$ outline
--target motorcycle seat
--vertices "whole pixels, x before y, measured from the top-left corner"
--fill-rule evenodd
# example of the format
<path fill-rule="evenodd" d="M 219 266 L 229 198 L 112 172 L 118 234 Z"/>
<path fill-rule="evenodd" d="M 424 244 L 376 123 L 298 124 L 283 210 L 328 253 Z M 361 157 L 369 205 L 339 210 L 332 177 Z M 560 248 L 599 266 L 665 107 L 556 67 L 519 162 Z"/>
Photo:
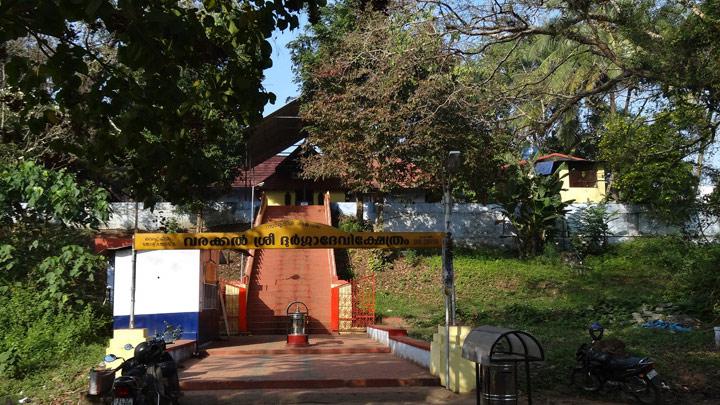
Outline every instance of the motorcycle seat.
<path fill-rule="evenodd" d="M 648 358 L 634 357 L 626 357 L 622 358 L 610 357 L 608 364 L 611 368 L 620 369 L 628 369 L 637 367 L 643 363 L 648 363 Z"/>

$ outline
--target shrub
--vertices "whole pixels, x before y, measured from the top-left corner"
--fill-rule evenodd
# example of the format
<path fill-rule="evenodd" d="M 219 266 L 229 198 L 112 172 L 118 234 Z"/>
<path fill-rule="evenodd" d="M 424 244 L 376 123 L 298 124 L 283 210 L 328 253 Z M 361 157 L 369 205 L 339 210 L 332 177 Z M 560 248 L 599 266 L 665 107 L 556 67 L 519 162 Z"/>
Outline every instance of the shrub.
<path fill-rule="evenodd" d="M 368 260 L 368 267 L 371 272 L 382 272 L 388 269 L 392 265 L 391 260 L 392 252 L 387 252 L 382 249 L 370 249 L 370 256 Z"/>
<path fill-rule="evenodd" d="M 346 232 L 361 232 L 366 230 L 366 226 L 365 221 L 352 216 L 344 216 L 344 215 L 339 218 L 339 223 L 338 228 Z"/>
<path fill-rule="evenodd" d="M 406 250 L 402 251 L 402 254 L 408 264 L 414 267 L 418 266 L 422 261 L 421 256 L 421 255 L 418 250 L 412 249 L 408 249 L 410 250 Z"/>
<path fill-rule="evenodd" d="M 32 375 L 35 371 L 56 365 L 64 358 L 89 343 L 105 337 L 109 316 L 99 304 L 104 296 L 104 277 L 96 277 L 103 274 L 106 266 L 104 258 L 93 254 L 86 246 L 87 228 L 93 228 L 108 218 L 109 207 L 106 192 L 87 183 L 82 183 L 66 172 L 47 169 L 28 160 L 14 163 L 0 162 L 0 283 L 0 374 L 11 377 Z"/>
<path fill-rule="evenodd" d="M 655 237 L 640 239 L 620 244 L 612 249 L 613 253 L 602 257 L 606 263 L 613 262 L 616 268 L 621 266 L 616 262 L 621 261 L 623 266 L 637 273 L 641 271 L 656 279 L 666 280 L 665 297 L 691 315 L 710 321 L 720 319 L 720 273 L 717 268 L 720 261 L 720 244 L 698 244 L 675 237 Z"/>
<path fill-rule="evenodd" d="M 568 222 L 571 224 L 572 234 L 571 242 L 575 250 L 582 256 L 589 254 L 599 254 L 605 251 L 608 245 L 608 237 L 612 235 L 609 229 L 609 223 L 613 218 L 615 214 L 608 212 L 606 204 L 591 204 L 587 206 L 579 209 L 568 217 Z"/>
<path fill-rule="evenodd" d="M 7 377 L 15 377 L 30 373 L 36 370 L 51 367 L 59 362 L 66 356 L 75 353 L 78 347 L 104 339 L 105 331 L 110 321 L 110 316 L 106 311 L 95 309 L 89 306 L 77 310 L 65 311 L 53 309 L 47 310 L 38 304 L 38 292 L 24 287 L 14 286 L 9 295 L 0 296 L 0 374 Z"/>

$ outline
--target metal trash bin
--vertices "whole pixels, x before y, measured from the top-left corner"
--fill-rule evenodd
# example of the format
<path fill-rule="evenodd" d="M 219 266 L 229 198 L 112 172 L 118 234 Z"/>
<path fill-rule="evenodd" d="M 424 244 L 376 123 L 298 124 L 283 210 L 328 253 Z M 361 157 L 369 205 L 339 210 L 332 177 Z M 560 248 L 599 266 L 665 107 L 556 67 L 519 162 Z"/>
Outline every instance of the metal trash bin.
<path fill-rule="evenodd" d="M 485 405 L 515 405 L 518 401 L 518 386 L 517 363 L 491 363 L 489 364 L 484 364 L 479 367 L 480 374 L 479 378 L 481 386 L 479 389 L 480 395 L 480 399 L 479 403 Z"/>
<path fill-rule="evenodd" d="M 529 361 L 544 361 L 544 351 L 536 339 L 531 335 L 525 332 L 485 325 L 472 330 L 465 339 L 462 349 L 462 357 L 476 363 L 476 399 L 478 404 L 489 405 L 516 405 L 519 399 L 518 366 L 519 361 L 525 363 L 526 381 L 526 391 L 528 404 L 532 404 Z"/>
<path fill-rule="evenodd" d="M 291 303 L 287 306 L 286 313 L 288 320 L 288 326 L 287 345 L 292 346 L 307 346 L 309 342 L 307 330 L 309 312 L 307 307 L 304 303 L 297 301 Z M 290 313 L 290 308 L 295 304 L 295 311 Z M 300 310 L 300 306 L 304 307 L 304 311 Z"/>
<path fill-rule="evenodd" d="M 89 380 L 88 395 L 93 396 L 101 396 L 107 394 L 111 390 L 114 381 L 115 373 L 113 369 L 99 369 L 91 368 L 89 375 Z"/>

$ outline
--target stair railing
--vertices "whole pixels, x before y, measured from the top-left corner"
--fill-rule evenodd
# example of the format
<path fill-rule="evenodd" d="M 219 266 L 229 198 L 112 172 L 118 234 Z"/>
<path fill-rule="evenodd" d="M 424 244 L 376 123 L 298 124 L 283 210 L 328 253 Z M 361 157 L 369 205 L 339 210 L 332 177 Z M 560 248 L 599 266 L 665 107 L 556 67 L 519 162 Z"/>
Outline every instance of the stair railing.
<path fill-rule="evenodd" d="M 330 193 L 328 190 L 324 195 L 324 199 L 325 219 L 327 225 L 332 226 L 332 214 Z M 333 280 L 338 280 L 337 273 L 336 264 L 334 252 L 334 249 L 328 249 L 328 258 L 330 265 L 330 274 Z"/>
<path fill-rule="evenodd" d="M 252 248 L 249 252 L 250 254 L 246 260 L 244 274 L 242 278 L 242 282 L 247 292 L 245 295 L 245 319 L 247 319 L 247 313 L 249 294 L 250 287 L 249 285 L 255 260 L 256 250 Z M 264 192 L 261 197 L 261 205 L 256 217 L 253 219 L 253 227 L 256 227 L 262 224 L 266 213 L 268 204 L 266 196 Z M 246 330 L 242 332 L 248 331 Z"/>

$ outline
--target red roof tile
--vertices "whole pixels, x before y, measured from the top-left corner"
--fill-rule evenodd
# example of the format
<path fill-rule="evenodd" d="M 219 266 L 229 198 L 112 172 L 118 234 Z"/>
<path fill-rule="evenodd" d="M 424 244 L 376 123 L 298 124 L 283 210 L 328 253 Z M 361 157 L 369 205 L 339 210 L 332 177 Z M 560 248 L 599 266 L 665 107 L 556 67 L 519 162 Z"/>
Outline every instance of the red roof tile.
<path fill-rule="evenodd" d="M 247 171 L 242 171 L 232 184 L 233 187 L 250 187 L 266 180 L 275 173 L 277 168 L 288 156 L 280 156 L 276 155 L 255 166 L 255 167 Z"/>
<path fill-rule="evenodd" d="M 588 161 L 585 159 L 569 155 L 558 153 L 552 153 L 547 155 L 541 156 L 536 159 L 537 162 L 542 161 L 548 160 L 557 161 Z"/>

